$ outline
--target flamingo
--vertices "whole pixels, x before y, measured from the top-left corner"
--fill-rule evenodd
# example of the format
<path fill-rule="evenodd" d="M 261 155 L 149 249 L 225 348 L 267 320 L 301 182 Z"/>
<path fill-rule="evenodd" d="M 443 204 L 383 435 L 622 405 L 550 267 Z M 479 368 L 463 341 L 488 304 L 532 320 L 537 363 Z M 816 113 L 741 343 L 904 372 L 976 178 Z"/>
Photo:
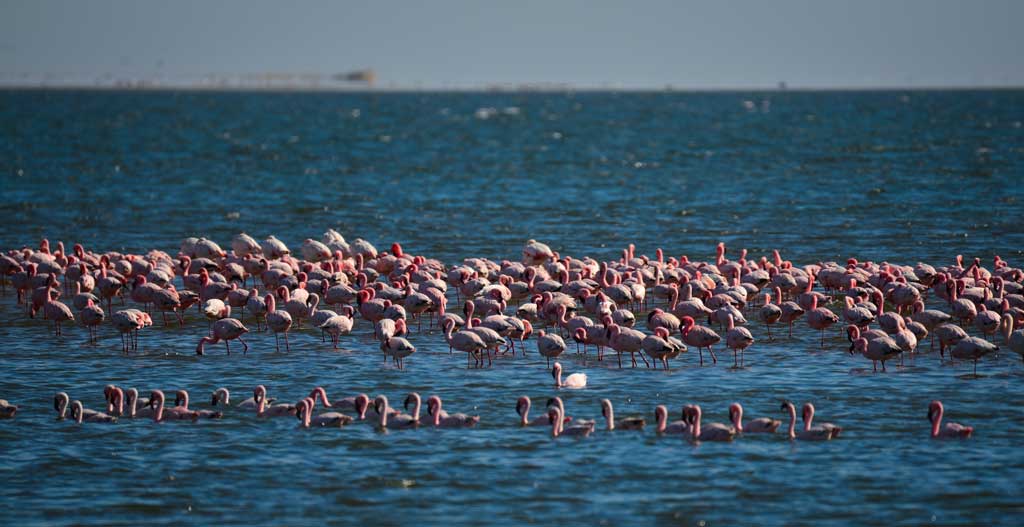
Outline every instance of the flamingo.
<path fill-rule="evenodd" d="M 665 369 L 669 369 L 667 359 L 674 354 L 678 355 L 679 351 L 676 346 L 669 342 L 669 331 L 666 327 L 660 326 L 655 328 L 655 335 L 650 335 L 645 337 L 642 342 L 642 348 L 646 354 L 655 360 L 654 367 L 657 368 L 657 362 L 661 361 Z"/>
<path fill-rule="evenodd" d="M 552 334 L 548 334 L 543 330 L 539 330 L 537 338 L 538 353 L 547 360 L 547 367 L 551 367 L 551 359 L 560 356 L 566 349 L 566 344 L 560 336 Z"/>
<path fill-rule="evenodd" d="M 6 399 L 0 399 L 0 419 L 9 419 L 15 417 L 19 406 L 9 403 Z"/>
<path fill-rule="evenodd" d="M 951 351 L 951 356 L 956 359 L 963 360 L 972 360 L 974 364 L 974 375 L 977 376 L 977 361 L 984 356 L 999 350 L 998 346 L 981 338 L 973 337 L 966 337 L 958 342 Z"/>
<path fill-rule="evenodd" d="M 123 347 L 123 352 L 128 353 L 130 348 L 138 350 L 137 341 L 132 338 L 131 334 L 147 326 L 147 318 L 151 322 L 149 315 L 138 310 L 132 309 L 124 309 L 113 313 L 111 319 L 112 323 L 119 332 L 121 336 Z"/>
<path fill-rule="evenodd" d="M 584 373 L 574 373 L 567 376 L 563 382 L 562 377 L 562 373 L 563 369 L 561 364 L 556 361 L 551 371 L 552 376 L 555 380 L 555 388 L 582 389 L 587 386 L 587 375 Z"/>
<path fill-rule="evenodd" d="M 416 352 L 416 348 L 406 339 L 402 337 L 390 337 L 381 343 L 380 346 L 386 357 L 391 356 L 393 360 L 398 366 L 399 369 L 404 369 L 404 359 Z"/>
<path fill-rule="evenodd" d="M 606 315 L 605 322 L 608 333 L 608 342 L 610 347 L 617 353 L 619 361 L 619 366 L 621 369 L 621 354 L 628 353 L 631 355 L 632 367 L 637 367 L 636 357 L 636 353 L 643 351 L 643 342 L 646 335 L 639 331 L 631 328 L 624 328 L 613 322 Z M 640 357 L 644 361 L 646 366 L 650 368 L 650 365 L 642 353 Z"/>
<path fill-rule="evenodd" d="M 62 335 L 61 326 L 62 322 L 74 321 L 75 318 L 70 308 L 65 304 L 53 298 L 51 292 L 51 299 L 43 305 L 44 318 L 54 321 L 55 327 L 55 336 Z"/>
<path fill-rule="evenodd" d="M 322 386 L 316 386 L 311 392 L 309 396 L 315 402 L 319 399 L 325 408 L 337 408 L 343 410 L 351 411 L 358 415 L 360 419 L 364 419 L 370 402 L 369 398 L 364 392 L 357 395 L 334 400 L 333 404 L 328 398 L 326 391 Z"/>
<path fill-rule="evenodd" d="M 213 392 L 210 405 L 215 406 L 222 404 L 226 406 L 230 406 L 230 391 L 225 387 L 220 387 Z M 256 401 L 255 397 L 251 397 L 242 401 L 235 406 L 238 408 L 254 411 L 258 409 L 259 405 Z M 275 402 L 276 398 L 267 398 L 267 403 L 271 404 Z"/>
<path fill-rule="evenodd" d="M 105 413 L 99 412 L 85 413 L 82 402 L 75 399 L 70 406 L 70 417 L 78 424 L 82 424 L 83 422 L 104 423 L 117 423 L 117 417 L 109 415 Z"/>
<path fill-rule="evenodd" d="M 557 437 L 561 435 L 572 437 L 587 437 L 593 432 L 595 425 L 593 422 L 585 425 L 579 425 L 566 428 L 563 421 L 564 417 L 562 409 L 556 406 L 548 409 L 550 423 L 552 427 L 552 437 Z"/>
<path fill-rule="evenodd" d="M 88 299 L 86 304 L 79 313 L 80 320 L 88 329 L 90 337 L 89 342 L 96 343 L 96 328 L 102 324 L 105 318 L 105 314 L 103 310 L 94 303 L 92 299 Z"/>
<path fill-rule="evenodd" d="M 517 399 L 516 407 L 516 411 L 520 418 L 519 426 L 547 426 L 551 424 L 549 415 L 545 414 L 536 418 L 533 421 L 529 420 L 529 412 L 532 404 L 530 398 L 524 395 Z"/>
<path fill-rule="evenodd" d="M 783 295 L 781 287 L 776 286 L 775 292 L 782 314 L 779 321 L 789 325 L 789 337 L 792 338 L 793 323 L 798 319 L 805 314 L 805 310 L 797 303 L 791 300 L 783 302 Z M 777 277 L 782 276 L 791 276 L 787 274 L 778 274 Z"/>
<path fill-rule="evenodd" d="M 477 416 L 470 416 L 463 413 L 449 414 L 445 414 L 442 409 L 442 402 L 439 396 L 433 395 L 428 398 L 427 402 L 428 414 L 434 427 L 456 428 L 467 427 L 472 427 L 479 423 L 481 417 Z"/>
<path fill-rule="evenodd" d="M 625 430 L 641 430 L 646 426 L 646 421 L 641 417 L 629 417 L 622 419 L 616 420 L 614 416 L 614 411 L 612 403 L 609 399 L 601 399 L 602 416 L 606 418 L 606 430 L 611 431 L 618 429 Z"/>
<path fill-rule="evenodd" d="M 842 428 L 831 423 L 820 423 L 817 427 L 813 426 L 813 421 L 815 412 L 815 408 L 812 403 L 808 402 L 802 406 L 801 416 L 804 423 L 804 431 L 810 431 L 819 428 L 829 431 L 833 438 L 839 437 L 842 431 Z"/>
<path fill-rule="evenodd" d="M 859 331 L 856 327 L 851 325 L 849 328 L 850 334 L 853 344 L 849 354 L 859 353 L 873 362 L 873 371 L 877 372 L 877 362 L 881 360 L 882 366 L 882 372 L 886 371 L 885 362 L 901 354 L 903 351 L 893 339 L 887 336 L 883 336 L 869 340 L 867 338 L 859 336 Z"/>
<path fill-rule="evenodd" d="M 152 390 L 150 397 L 150 407 L 154 409 L 153 418 L 154 422 L 180 421 L 187 420 L 193 421 L 199 418 L 199 413 L 180 406 L 176 406 L 169 408 L 165 408 L 165 394 L 160 390 Z"/>
<path fill-rule="evenodd" d="M 289 404 L 280 404 L 268 405 L 267 390 L 264 385 L 259 385 L 254 390 L 254 396 L 253 398 L 257 405 L 256 411 L 258 417 L 262 418 L 271 417 L 295 416 L 297 410 L 296 406 Z"/>
<path fill-rule="evenodd" d="M 749 433 L 775 433 L 778 428 L 781 424 L 780 420 L 762 417 L 748 421 L 744 426 L 743 419 L 743 407 L 737 402 L 729 405 L 729 418 L 738 434 Z"/>
<path fill-rule="evenodd" d="M 451 349 L 453 349 L 467 353 L 467 367 L 469 356 L 473 356 L 476 360 L 477 366 L 482 366 L 482 362 L 481 351 L 487 349 L 487 344 L 475 333 L 469 331 L 461 330 L 453 334 L 455 322 L 449 319 L 444 321 L 445 337 Z"/>
<path fill-rule="evenodd" d="M 1009 313 L 1004 313 L 1002 317 L 1002 329 L 1004 340 L 1004 344 L 1012 351 L 1020 355 L 1024 362 L 1024 330 L 1015 330 L 1015 321 L 1013 316 Z"/>
<path fill-rule="evenodd" d="M 273 295 L 267 294 L 264 299 L 266 307 L 266 317 L 267 326 L 275 333 L 275 341 L 277 352 L 280 352 L 278 336 L 283 332 L 286 345 L 286 351 L 290 352 L 290 346 L 288 340 L 288 333 L 292 325 L 292 316 L 286 311 L 276 309 L 276 301 Z"/>
<path fill-rule="evenodd" d="M 783 313 L 781 307 L 772 303 L 771 294 L 765 294 L 764 304 L 759 312 L 761 320 L 765 323 L 769 341 L 775 341 L 771 334 L 771 326 L 778 322 L 782 317 Z"/>
<path fill-rule="evenodd" d="M 687 435 L 691 434 L 691 424 L 686 420 L 680 420 L 667 423 L 668 413 L 667 408 L 663 405 L 658 405 L 655 409 L 656 432 L 660 435 L 666 434 L 673 435 Z"/>
<path fill-rule="evenodd" d="M 189 395 L 187 391 L 183 389 L 176 391 L 175 407 L 179 407 L 188 410 L 189 400 Z M 218 419 L 223 417 L 223 412 L 207 410 L 197 410 L 197 418 L 205 418 Z"/>
<path fill-rule="evenodd" d="M 790 416 L 790 421 L 788 429 L 788 436 L 791 440 L 795 439 L 811 441 L 827 441 L 833 439 L 833 431 L 825 428 L 820 427 L 796 431 L 796 412 L 795 407 L 791 401 L 784 401 L 781 406 L 781 409 L 788 412 Z"/>
<path fill-rule="evenodd" d="M 351 306 L 345 306 L 347 309 L 345 314 L 340 314 L 329 317 L 321 324 L 317 327 L 331 336 L 334 349 L 337 349 L 341 336 L 347 335 L 352 331 L 354 324 L 354 313 Z"/>
<path fill-rule="evenodd" d="M 818 296 L 812 296 L 809 305 L 810 309 L 807 312 L 807 323 L 813 329 L 820 330 L 821 334 L 821 348 L 824 348 L 824 331 L 828 328 L 839 321 L 838 316 L 826 307 L 818 308 Z"/>
<path fill-rule="evenodd" d="M 748 347 L 754 343 L 754 339 L 749 330 L 743 327 L 735 327 L 733 318 L 731 314 L 726 314 L 727 329 L 726 334 L 726 344 L 734 353 L 734 367 L 738 367 L 737 358 L 737 351 L 742 355 Z"/>
<path fill-rule="evenodd" d="M 942 421 L 944 410 L 943 404 L 938 400 L 934 400 L 930 402 L 928 412 L 928 419 L 931 423 L 931 438 L 970 438 L 974 430 L 972 426 L 967 426 L 957 423 L 947 423 L 942 427 Z"/>
<path fill-rule="evenodd" d="M 689 409 L 689 417 L 691 425 L 691 439 L 694 441 L 732 441 L 736 434 L 736 429 L 730 426 L 720 423 L 707 423 L 702 426 L 701 418 L 702 412 L 699 405 L 691 405 Z"/>
<path fill-rule="evenodd" d="M 230 306 L 225 307 L 226 316 L 213 324 L 212 331 L 212 337 L 206 335 L 200 339 L 196 351 L 196 355 L 204 355 L 204 347 L 206 343 L 215 344 L 224 340 L 228 356 L 230 354 L 229 340 L 237 340 L 243 344 L 243 354 L 247 353 L 248 345 L 241 336 L 249 331 L 238 319 L 230 318 Z"/>
<path fill-rule="evenodd" d="M 301 422 L 301 426 L 308 429 L 312 426 L 326 428 L 339 428 L 349 424 L 353 421 L 353 417 L 337 412 L 328 412 L 312 416 L 314 404 L 313 399 L 307 397 L 300 401 L 296 405 L 296 416 Z"/>
<path fill-rule="evenodd" d="M 683 326 L 681 330 L 682 340 L 689 346 L 697 347 L 700 355 L 700 364 L 703 365 L 702 348 L 707 348 L 713 359 L 713 363 L 717 364 L 717 358 L 712 350 L 711 346 L 721 341 L 721 337 L 711 329 L 704 326 L 697 325 L 692 317 L 685 315 L 682 319 Z"/>

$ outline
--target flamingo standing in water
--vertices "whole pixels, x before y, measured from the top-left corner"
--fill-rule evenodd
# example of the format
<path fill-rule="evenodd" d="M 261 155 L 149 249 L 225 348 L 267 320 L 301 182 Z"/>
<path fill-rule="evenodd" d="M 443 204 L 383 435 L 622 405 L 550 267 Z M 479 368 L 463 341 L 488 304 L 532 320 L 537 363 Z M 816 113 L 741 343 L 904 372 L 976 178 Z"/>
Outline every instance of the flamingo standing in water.
<path fill-rule="evenodd" d="M 760 317 L 766 326 L 769 341 L 775 341 L 771 334 L 771 326 L 778 322 L 782 317 L 783 313 L 780 306 L 772 303 L 771 294 L 765 294 L 765 302 L 760 311 Z"/>
<path fill-rule="evenodd" d="M 702 348 L 707 348 L 712 357 L 714 365 L 717 363 L 717 358 L 712 349 L 711 346 L 721 341 L 721 337 L 711 329 L 707 327 L 697 325 L 692 317 L 685 315 L 682 319 L 682 325 L 681 332 L 682 338 L 686 345 L 697 347 L 699 352 L 700 360 L 700 364 L 703 365 Z"/>
<path fill-rule="evenodd" d="M 443 326 L 445 331 L 445 336 L 446 340 L 449 344 L 451 350 L 453 349 L 467 353 L 467 367 L 470 356 L 474 357 L 476 365 L 482 366 L 483 362 L 481 351 L 487 349 L 487 345 L 477 334 L 470 331 L 461 330 L 454 334 L 455 321 L 450 319 L 446 319 Z"/>
<path fill-rule="evenodd" d="M 938 400 L 934 400 L 929 404 L 928 415 L 928 419 L 931 423 L 931 438 L 970 438 L 975 428 L 957 423 L 947 423 L 942 427 L 942 421 L 944 410 L 943 404 Z"/>
<path fill-rule="evenodd" d="M 286 351 L 290 352 L 290 346 L 288 340 L 288 333 L 292 325 L 292 316 L 286 311 L 276 309 L 276 301 L 273 295 L 267 294 L 264 299 L 266 307 L 266 313 L 265 317 L 268 327 L 275 333 L 275 341 L 277 352 L 280 352 L 278 336 L 283 332 L 286 345 Z"/>
<path fill-rule="evenodd" d="M 230 356 L 230 348 L 229 341 L 236 339 L 243 344 L 243 354 L 247 353 L 248 346 L 246 342 L 242 339 L 242 335 L 249 331 L 242 323 L 241 321 L 230 317 L 230 306 L 225 307 L 226 316 L 213 324 L 212 331 L 213 337 L 205 336 L 201 338 L 196 349 L 196 355 L 204 355 L 204 347 L 206 343 L 215 344 L 224 340 L 227 352 Z"/>
<path fill-rule="evenodd" d="M 981 338 L 973 337 L 966 337 L 958 342 L 953 348 L 951 352 L 951 356 L 956 359 L 973 361 L 974 367 L 974 375 L 977 376 L 977 361 L 984 356 L 999 350 L 998 346 Z"/>
<path fill-rule="evenodd" d="M 546 358 L 548 367 L 550 367 L 552 358 L 556 358 L 562 354 L 566 348 L 566 344 L 560 336 L 553 334 L 548 334 L 543 330 L 539 330 L 537 338 L 538 351 L 541 356 Z"/>
<path fill-rule="evenodd" d="M 809 309 L 807 312 L 807 323 L 813 329 L 820 330 L 821 334 L 821 348 L 824 348 L 824 331 L 828 328 L 839 321 L 838 316 L 826 307 L 818 307 L 818 296 L 812 296 L 810 300 Z"/>
<path fill-rule="evenodd" d="M 734 367 L 738 367 L 737 356 L 737 350 L 742 356 L 747 348 L 754 343 L 754 338 L 747 328 L 735 326 L 732 314 L 726 314 L 727 327 L 726 338 L 726 344 L 734 353 Z"/>
<path fill-rule="evenodd" d="M 96 305 L 92 299 L 88 299 L 86 304 L 79 313 L 82 324 L 86 326 L 89 332 L 89 343 L 96 343 L 96 328 L 102 324 L 105 318 L 105 314 L 101 307 Z"/>

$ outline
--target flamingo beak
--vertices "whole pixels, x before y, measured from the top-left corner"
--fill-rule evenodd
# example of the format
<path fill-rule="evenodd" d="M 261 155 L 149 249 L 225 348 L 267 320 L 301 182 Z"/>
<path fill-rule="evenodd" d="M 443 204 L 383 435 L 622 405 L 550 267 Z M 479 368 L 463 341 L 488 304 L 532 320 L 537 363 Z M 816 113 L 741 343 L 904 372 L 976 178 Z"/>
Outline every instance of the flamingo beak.
<path fill-rule="evenodd" d="M 211 400 L 211 406 L 216 406 L 217 404 L 217 395 L 215 394 L 213 394 Z"/>
<path fill-rule="evenodd" d="M 408 407 L 411 401 L 411 397 L 407 396 L 403 403 L 403 408 L 407 411 L 408 411 Z"/>
<path fill-rule="evenodd" d="M 60 399 L 55 397 L 53 407 L 54 405 L 54 410 L 59 411 L 60 409 Z"/>
<path fill-rule="evenodd" d="M 927 419 L 930 421 L 928 422 L 933 422 L 934 420 L 934 410 L 931 408 L 929 408 L 927 416 Z"/>

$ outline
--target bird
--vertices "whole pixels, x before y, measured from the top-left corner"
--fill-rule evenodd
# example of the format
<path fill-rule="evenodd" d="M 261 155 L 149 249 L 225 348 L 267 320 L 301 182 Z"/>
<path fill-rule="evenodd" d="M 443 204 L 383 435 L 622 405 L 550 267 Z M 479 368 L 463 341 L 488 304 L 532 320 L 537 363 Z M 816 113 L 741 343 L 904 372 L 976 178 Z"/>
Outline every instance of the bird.
<path fill-rule="evenodd" d="M 380 346 L 386 357 L 391 356 L 393 360 L 398 366 L 399 369 L 404 369 L 404 359 L 416 352 L 416 348 L 406 339 L 402 337 L 390 337 L 381 343 Z"/>
<path fill-rule="evenodd" d="M 230 318 L 230 308 L 228 305 L 225 309 L 228 317 L 215 321 L 212 327 L 212 336 L 204 336 L 200 339 L 196 349 L 196 355 L 204 355 L 204 348 L 206 343 L 215 344 L 223 340 L 225 344 L 227 352 L 230 356 L 230 340 L 237 340 L 243 344 L 243 354 L 247 354 L 248 345 L 241 336 L 249 331 L 238 319 Z"/>
<path fill-rule="evenodd" d="M 691 426 L 688 420 L 679 420 L 667 423 L 668 413 L 667 408 L 663 405 L 658 405 L 655 409 L 656 432 L 660 435 L 666 434 L 673 435 L 687 435 L 691 434 Z"/>
<path fill-rule="evenodd" d="M 815 412 L 815 408 L 812 403 L 808 402 L 802 406 L 801 416 L 804 424 L 804 430 L 809 431 L 815 428 L 821 428 L 827 430 L 831 433 L 833 438 L 837 437 L 842 433 L 842 428 L 831 423 L 820 423 L 817 427 L 813 426 L 813 421 Z"/>
<path fill-rule="evenodd" d="M 352 331 L 354 324 L 354 320 L 353 316 L 350 312 L 349 314 L 338 314 L 330 317 L 325 320 L 317 327 L 328 334 L 331 338 L 334 348 L 337 349 L 341 336 L 348 335 Z"/>
<path fill-rule="evenodd" d="M 942 427 L 942 421 L 944 410 L 943 404 L 938 400 L 932 400 L 929 405 L 927 417 L 931 424 L 931 438 L 970 438 L 975 428 L 957 423 L 952 423 L 948 422 Z"/>
<path fill-rule="evenodd" d="M 442 411 L 442 401 L 439 396 L 433 395 L 428 398 L 427 403 L 428 416 L 430 417 L 430 423 L 435 427 L 455 428 L 468 427 L 472 427 L 479 423 L 481 417 L 477 416 L 470 416 L 464 413 L 446 414 Z"/>
<path fill-rule="evenodd" d="M 339 428 L 349 424 L 353 421 L 353 417 L 337 412 L 326 412 L 314 416 L 313 411 L 315 403 L 311 398 L 308 397 L 303 399 L 296 404 L 296 416 L 301 422 L 301 426 L 305 428 L 315 427 L 328 428 Z"/>
<path fill-rule="evenodd" d="M 259 385 L 254 390 L 254 396 L 253 398 L 257 405 L 256 411 L 258 417 L 264 418 L 269 417 L 295 416 L 297 409 L 295 405 L 283 403 L 270 405 L 267 396 L 267 390 L 264 385 Z"/>
<path fill-rule="evenodd" d="M 160 390 L 152 390 L 150 397 L 150 407 L 154 409 L 153 422 L 183 421 L 188 420 L 193 421 L 199 418 L 199 413 L 180 406 L 165 408 L 165 394 Z"/>
<path fill-rule="evenodd" d="M 539 330 L 537 337 L 538 353 L 547 360 L 547 366 L 550 367 L 552 358 L 556 358 L 562 354 L 566 349 L 566 344 L 560 336 L 553 334 L 548 334 L 543 330 Z"/>
<path fill-rule="evenodd" d="M 852 333 L 851 337 L 853 345 L 850 350 L 850 354 L 859 353 L 873 362 L 873 371 L 877 371 L 877 363 L 879 360 L 882 364 L 882 372 L 886 371 L 885 362 L 900 355 L 903 351 L 893 339 L 887 336 L 883 336 L 869 340 L 865 337 L 859 336 L 859 331 L 856 327 L 851 325 L 849 328 Z"/>
<path fill-rule="evenodd" d="M 824 331 L 839 320 L 837 315 L 827 308 L 823 307 L 818 307 L 818 297 L 816 296 L 811 299 L 809 307 L 807 311 L 807 323 L 813 329 L 820 330 L 821 334 L 821 348 L 824 348 Z"/>
<path fill-rule="evenodd" d="M 482 361 L 481 352 L 487 348 L 487 344 L 475 332 L 461 330 L 454 334 L 455 322 L 449 319 L 444 321 L 445 338 L 451 349 L 461 351 L 467 353 L 467 367 L 469 357 L 472 356 L 475 360 L 477 365 L 482 366 Z"/>
<path fill-rule="evenodd" d="M 7 419 L 15 417 L 19 407 L 16 405 L 10 403 L 4 399 L 0 399 L 0 419 Z"/>
<path fill-rule="evenodd" d="M 963 360 L 971 360 L 974 364 L 974 375 L 977 376 L 977 361 L 984 356 L 999 350 L 998 346 L 981 338 L 968 336 L 957 343 L 953 348 L 951 352 L 951 356 L 956 359 Z"/>
<path fill-rule="evenodd" d="M 189 411 L 189 393 L 183 389 L 176 391 L 175 407 L 179 407 Z M 207 418 L 218 419 L 223 417 L 223 412 L 219 411 L 203 410 L 196 410 L 198 418 Z"/>
<path fill-rule="evenodd" d="M 566 436 L 573 437 L 588 437 L 593 431 L 596 425 L 592 422 L 584 425 L 577 425 L 566 428 L 564 425 L 564 419 L 563 410 L 556 406 L 548 409 L 550 423 L 552 427 L 552 437 Z"/>
<path fill-rule="evenodd" d="M 527 396 L 523 395 L 517 399 L 516 408 L 516 412 L 520 417 L 519 426 L 546 426 L 550 425 L 550 416 L 546 413 L 531 420 L 529 418 L 529 414 L 531 406 L 531 399 Z"/>
<path fill-rule="evenodd" d="M 574 373 L 567 376 L 563 382 L 562 375 L 563 369 L 561 364 L 556 361 L 551 371 L 551 375 L 555 380 L 555 388 L 582 389 L 587 386 L 587 375 L 584 373 Z"/>
<path fill-rule="evenodd" d="M 712 350 L 711 346 L 721 341 L 721 337 L 710 328 L 703 326 L 697 325 L 692 317 L 688 316 L 684 316 L 681 320 L 682 324 L 681 333 L 683 342 L 687 345 L 697 347 L 700 355 L 700 364 L 703 365 L 702 348 L 707 348 L 712 357 L 713 363 L 717 364 L 717 358 Z"/>
<path fill-rule="evenodd" d="M 82 402 L 75 399 L 70 406 L 70 417 L 78 424 L 82 424 L 83 422 L 102 423 L 117 423 L 117 417 L 100 412 L 94 412 L 87 414 L 85 413 Z"/>
<path fill-rule="evenodd" d="M 290 346 L 288 340 L 288 333 L 292 325 L 292 316 L 286 311 L 276 309 L 276 301 L 273 295 L 267 294 L 264 299 L 266 307 L 266 319 L 267 325 L 274 333 L 277 352 L 280 353 L 279 340 L 279 335 L 283 333 L 286 346 L 286 351 L 290 352 Z"/>
<path fill-rule="evenodd" d="M 1009 313 L 1004 313 L 1002 317 L 1002 329 L 1004 340 L 1004 344 L 1013 352 L 1019 354 L 1024 362 L 1024 330 L 1015 330 L 1015 323 L 1013 315 Z"/>
<path fill-rule="evenodd" d="M 771 326 L 777 323 L 782 317 L 783 313 L 780 306 L 772 303 L 772 294 L 765 294 L 764 304 L 759 312 L 761 320 L 765 323 L 768 335 L 768 340 L 773 341 L 774 339 L 771 334 Z"/>
<path fill-rule="evenodd" d="M 636 354 L 643 351 L 643 341 L 647 335 L 639 331 L 628 327 L 623 327 L 618 324 L 613 322 L 608 316 L 605 316 L 605 324 L 608 334 L 608 346 L 618 353 L 619 365 L 621 369 L 621 357 L 623 353 L 629 353 L 631 356 L 632 367 L 637 367 Z M 651 367 L 642 353 L 640 356 L 648 367 Z"/>
<path fill-rule="evenodd" d="M 646 421 L 641 417 L 629 417 L 617 420 L 615 418 L 612 402 L 608 399 L 601 399 L 602 416 L 606 418 L 606 430 L 611 431 L 618 429 L 623 430 L 641 430 L 646 426 Z"/>
<path fill-rule="evenodd" d="M 743 422 L 743 408 L 737 401 L 729 406 L 729 416 L 732 423 L 738 434 L 751 433 L 775 433 L 778 428 L 781 424 L 780 420 L 763 417 L 754 419 L 749 421 L 745 424 Z"/>
<path fill-rule="evenodd" d="M 92 299 L 89 299 L 84 307 L 80 310 L 79 315 L 82 324 L 86 326 L 89 332 L 90 337 L 89 342 L 96 343 L 96 328 L 102 324 L 105 318 L 105 314 L 101 307 L 96 305 Z"/>
<path fill-rule="evenodd" d="M 732 441 L 736 434 L 736 428 L 720 423 L 706 423 L 702 425 L 702 412 L 699 405 L 691 405 L 689 408 L 689 415 L 691 438 L 694 441 Z"/>
<path fill-rule="evenodd" d="M 743 354 L 747 348 L 754 343 L 754 338 L 747 328 L 740 326 L 735 326 L 732 314 L 726 314 L 726 346 L 733 350 L 734 354 L 734 367 L 738 367 L 737 356 L 737 352 Z"/>
<path fill-rule="evenodd" d="M 790 416 L 790 421 L 787 433 L 791 440 L 795 439 L 811 441 L 827 441 L 833 439 L 833 431 L 820 427 L 807 430 L 796 430 L 796 412 L 795 407 L 791 401 L 784 401 L 781 406 L 781 409 L 788 412 Z"/>

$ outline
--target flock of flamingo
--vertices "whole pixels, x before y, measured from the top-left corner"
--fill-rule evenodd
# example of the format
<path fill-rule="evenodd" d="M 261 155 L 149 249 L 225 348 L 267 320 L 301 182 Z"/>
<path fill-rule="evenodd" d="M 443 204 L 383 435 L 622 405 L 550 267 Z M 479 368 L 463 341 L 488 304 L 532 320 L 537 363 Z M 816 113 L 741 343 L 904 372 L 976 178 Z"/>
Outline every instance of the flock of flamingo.
<path fill-rule="evenodd" d="M 567 352 L 569 338 L 584 368 L 592 346 L 600 362 L 610 350 L 620 369 L 627 354 L 631 365 L 670 369 L 670 363 L 696 347 L 698 365 L 718 362 L 714 347 L 722 343 L 734 354 L 734 368 L 741 368 L 755 341 L 747 317 L 763 323 L 768 341 L 776 339 L 784 326 L 789 339 L 799 319 L 821 334 L 815 345 L 825 348 L 825 332 L 836 326 L 850 343 L 845 352 L 871 360 L 873 370 L 907 354 L 924 353 L 918 345 L 927 339 L 931 351 L 938 339 L 939 359 L 973 362 L 975 377 L 979 360 L 1000 350 L 993 338 L 1024 358 L 1024 273 L 996 255 L 991 269 L 958 256 L 945 266 L 864 261 L 825 262 L 796 266 L 774 250 L 771 257 L 726 259 L 726 246 L 719 242 L 712 262 L 667 256 L 658 248 L 655 258 L 636 254 L 632 244 L 613 262 L 563 256 L 534 239 L 525 243 L 520 261 L 467 258 L 453 267 L 425 256 L 406 253 L 397 242 L 383 252 L 361 238 L 350 243 L 330 229 L 319 240 L 305 239 L 297 255 L 273 235 L 260 242 L 245 233 L 233 237 L 230 252 L 207 238 L 185 238 L 176 257 L 154 248 L 144 254 L 96 253 L 76 243 L 70 252 L 43 239 L 35 249 L 27 247 L 0 253 L 0 289 L 12 288 L 27 317 L 51 321 L 56 338 L 65 337 L 65 323 L 80 322 L 94 344 L 105 324 L 119 333 L 124 354 L 139 349 L 140 334 L 153 324 L 156 310 L 164 326 L 186 328 L 186 312 L 194 305 L 204 321 L 194 352 L 204 356 L 209 345 L 237 343 L 248 353 L 246 316 L 256 330 L 274 332 L 276 352 L 291 352 L 290 333 L 306 324 L 337 348 L 360 318 L 371 325 L 383 357 L 401 370 L 416 348 L 411 341 L 413 327 L 424 339 L 423 324 L 441 329 L 451 352 L 463 352 L 474 367 L 492 366 L 494 358 L 527 355 L 526 341 L 535 333 L 536 351 L 547 360 L 556 388 L 586 388 L 586 373 L 564 374 L 557 359 Z M 382 428 L 421 426 L 419 396 L 411 393 L 405 402 L 416 409 L 411 415 L 393 410 L 384 395 L 371 402 L 363 395 L 342 400 L 339 407 L 356 412 L 356 418 L 336 412 L 313 415 L 318 400 L 331 409 L 322 387 L 294 405 L 270 405 L 262 386 L 243 404 L 262 416 L 293 415 L 305 426 L 343 425 L 373 413 Z M 62 393 L 54 404 L 62 418 L 68 409 L 76 422 L 116 420 L 117 416 L 151 416 L 157 421 L 221 416 L 219 412 L 189 410 L 187 393 L 178 392 L 179 404 L 165 408 L 163 392 L 154 389 L 148 402 L 128 394 L 128 414 L 124 414 L 124 391 L 107 387 L 107 413 L 89 411 Z M 700 439 L 731 438 L 744 431 L 741 407 L 730 408 L 731 425 L 702 424 L 700 406 L 684 406 L 681 420 L 666 424 L 667 411 L 660 407 L 654 412 L 660 433 L 684 433 Z M 571 420 L 558 403 L 537 420 L 527 422 L 527 398 L 522 423 L 551 425 L 553 435 L 588 435 L 594 428 L 593 421 L 564 426 Z M 427 423 L 436 426 L 472 426 L 479 418 L 442 411 L 440 397 L 427 400 Z M 790 438 L 829 439 L 839 434 L 838 427 L 813 427 L 804 407 L 805 427 L 795 430 L 795 407 L 787 402 Z M 934 400 L 929 408 L 933 436 L 968 436 L 972 429 L 958 425 L 941 426 L 942 404 Z M 641 418 L 615 423 L 609 401 L 602 409 L 610 429 L 643 427 Z M 746 431 L 774 431 L 778 420 L 758 421 Z M 17 407 L 0 399 L 0 417 L 14 417 Z M 446 309 L 451 296 L 462 307 L 462 316 Z M 637 318 L 644 320 L 648 333 L 637 328 Z"/>

